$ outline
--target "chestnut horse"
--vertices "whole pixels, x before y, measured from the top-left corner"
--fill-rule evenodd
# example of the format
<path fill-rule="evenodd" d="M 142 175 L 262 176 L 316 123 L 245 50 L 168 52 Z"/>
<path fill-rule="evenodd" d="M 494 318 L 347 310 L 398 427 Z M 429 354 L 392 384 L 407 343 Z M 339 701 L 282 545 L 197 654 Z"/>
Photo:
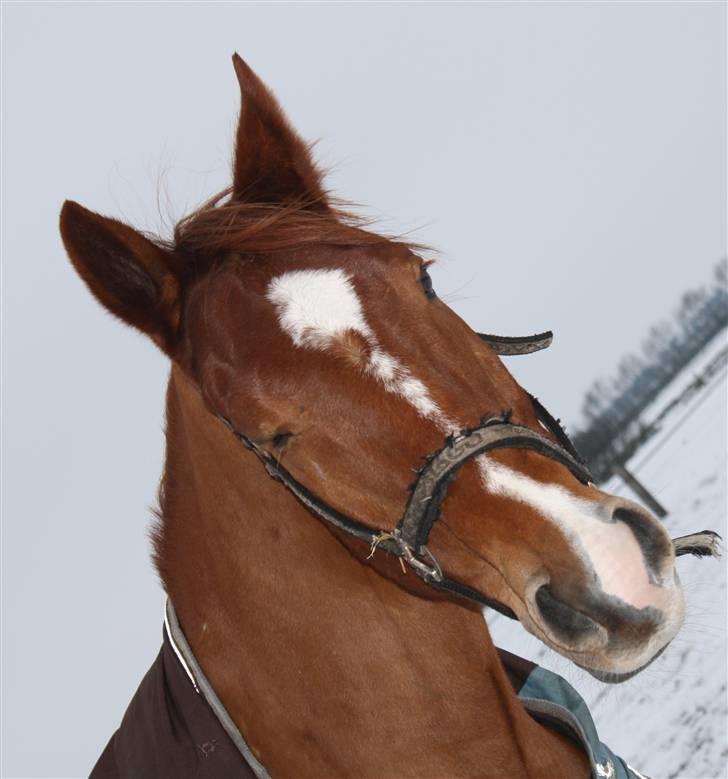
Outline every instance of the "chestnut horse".
<path fill-rule="evenodd" d="M 72 263 L 93 294 L 110 312 L 148 335 L 172 361 L 167 398 L 167 449 L 153 557 L 189 649 L 251 754 L 257 775 L 385 777 L 586 777 L 592 770 L 585 751 L 561 729 L 548 726 L 526 710 L 483 621 L 482 603 L 491 603 L 514 616 L 543 642 L 603 680 L 620 681 L 642 669 L 665 648 L 681 627 L 685 608 L 670 538 L 656 519 L 636 504 L 595 488 L 559 428 L 514 380 L 493 348 L 436 296 L 417 246 L 374 234 L 332 202 L 306 145 L 290 126 L 271 92 L 236 54 L 233 60 L 243 99 L 237 134 L 232 187 L 177 224 L 173 241 L 164 242 L 67 201 L 61 215 L 61 233 Z M 430 471 L 458 446 L 462 449 L 436 486 L 416 498 L 437 507 L 428 518 L 414 516 L 425 543 L 409 544 L 398 521 Z M 497 441 L 493 446 L 476 445 L 482 435 Z"/>

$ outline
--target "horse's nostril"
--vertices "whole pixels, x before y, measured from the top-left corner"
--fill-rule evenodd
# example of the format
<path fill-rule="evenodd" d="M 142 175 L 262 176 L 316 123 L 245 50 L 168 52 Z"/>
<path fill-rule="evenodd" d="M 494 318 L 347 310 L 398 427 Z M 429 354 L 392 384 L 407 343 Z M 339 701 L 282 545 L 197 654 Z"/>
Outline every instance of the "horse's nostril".
<path fill-rule="evenodd" d="M 549 585 L 543 585 L 536 591 L 535 601 L 544 620 L 557 638 L 570 643 L 576 643 L 595 636 L 603 630 L 594 620 L 555 597 Z"/>
<path fill-rule="evenodd" d="M 630 528 L 641 550 L 647 567 L 658 580 L 662 578 L 664 565 L 672 559 L 672 544 L 670 539 L 656 519 L 649 515 L 629 506 L 617 506 L 614 510 L 612 516 L 613 521 L 621 521 Z"/>

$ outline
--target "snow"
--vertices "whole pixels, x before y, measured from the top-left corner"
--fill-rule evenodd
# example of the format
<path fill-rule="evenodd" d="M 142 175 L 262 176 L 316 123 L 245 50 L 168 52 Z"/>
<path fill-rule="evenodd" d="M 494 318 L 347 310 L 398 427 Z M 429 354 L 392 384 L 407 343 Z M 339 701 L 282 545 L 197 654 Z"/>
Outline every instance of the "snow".
<path fill-rule="evenodd" d="M 709 779 L 728 776 L 728 718 L 726 634 L 726 556 L 719 560 L 682 557 L 676 561 L 687 599 L 687 617 L 681 632 L 662 655 L 639 675 L 620 685 L 603 685 L 525 632 L 520 625 L 494 613 L 486 615 L 495 643 L 564 676 L 588 702 L 602 740 L 637 769 L 655 779 Z M 711 528 L 726 538 L 726 460 L 727 386 L 725 370 L 687 404 L 678 405 L 664 421 L 661 431 L 636 454 L 627 465 L 667 509 L 666 526 L 673 537 Z M 727 344 L 724 333 L 707 346 L 655 400 L 645 412 L 645 419 L 654 418 Z M 638 500 L 616 477 L 602 487 L 608 491 Z"/>

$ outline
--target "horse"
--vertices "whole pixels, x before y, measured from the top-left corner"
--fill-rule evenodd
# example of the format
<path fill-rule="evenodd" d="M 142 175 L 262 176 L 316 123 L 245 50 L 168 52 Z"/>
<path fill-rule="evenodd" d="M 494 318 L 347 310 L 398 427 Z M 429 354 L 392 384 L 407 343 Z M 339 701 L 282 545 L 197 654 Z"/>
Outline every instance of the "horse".
<path fill-rule="evenodd" d="M 674 560 L 686 550 L 704 554 L 714 541 L 711 534 L 674 542 L 656 518 L 634 502 L 600 491 L 558 421 L 512 378 L 501 357 L 547 346 L 551 334 L 509 339 L 476 333 L 436 295 L 420 245 L 371 231 L 327 191 L 308 144 L 296 133 L 269 88 L 237 54 L 232 59 L 242 95 L 231 186 L 180 221 L 167 241 L 66 200 L 59 225 L 69 259 L 89 290 L 110 313 L 150 337 L 172 363 L 166 399 L 166 456 L 153 535 L 153 559 L 168 597 L 162 649 L 91 776 L 528 777 L 641 776 L 596 739 L 577 693 L 563 680 L 494 647 L 482 614 L 485 606 L 501 610 L 550 647 L 604 682 L 621 682 L 638 673 L 664 651 L 681 627 L 686 607 Z"/>

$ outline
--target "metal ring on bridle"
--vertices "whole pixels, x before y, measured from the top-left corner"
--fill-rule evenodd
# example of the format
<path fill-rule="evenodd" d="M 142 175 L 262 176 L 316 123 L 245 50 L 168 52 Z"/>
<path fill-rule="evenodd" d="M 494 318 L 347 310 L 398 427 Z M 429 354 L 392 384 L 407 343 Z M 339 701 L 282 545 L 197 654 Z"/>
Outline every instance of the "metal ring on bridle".
<path fill-rule="evenodd" d="M 429 558 L 430 564 L 426 563 L 416 555 L 412 547 L 403 540 L 398 528 L 393 532 L 393 537 L 397 543 L 402 557 L 425 581 L 442 582 L 444 578 L 441 568 L 435 557 L 426 546 L 420 547 L 419 554 Z"/>

